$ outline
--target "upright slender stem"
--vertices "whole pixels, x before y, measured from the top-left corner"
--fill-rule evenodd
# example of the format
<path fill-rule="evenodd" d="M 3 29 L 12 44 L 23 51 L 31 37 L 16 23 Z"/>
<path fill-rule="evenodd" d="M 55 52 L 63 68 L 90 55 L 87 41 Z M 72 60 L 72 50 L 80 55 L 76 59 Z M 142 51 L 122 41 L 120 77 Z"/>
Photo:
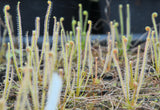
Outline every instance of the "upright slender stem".
<path fill-rule="evenodd" d="M 123 14 L 122 10 L 123 6 L 121 3 L 119 6 L 119 15 L 120 21 L 120 25 L 121 29 L 120 27 L 121 33 L 121 38 L 124 34 L 124 29 L 123 18 Z"/>

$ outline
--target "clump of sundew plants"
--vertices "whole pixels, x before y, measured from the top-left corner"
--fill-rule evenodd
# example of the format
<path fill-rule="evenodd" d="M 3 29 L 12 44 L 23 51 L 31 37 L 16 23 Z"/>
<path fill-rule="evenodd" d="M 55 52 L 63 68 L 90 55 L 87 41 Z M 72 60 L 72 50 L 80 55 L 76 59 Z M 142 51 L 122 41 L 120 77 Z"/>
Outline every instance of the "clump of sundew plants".
<path fill-rule="evenodd" d="M 4 18 L 5 23 L 4 30 L 4 40 L 7 32 L 10 40 L 7 44 L 3 41 L 5 45 L 1 45 L 1 51 L 0 55 L 5 55 L 6 59 L 2 62 L 5 63 L 5 72 L 3 75 L 4 79 L 1 84 L 0 101 L 0 106 L 1 110 L 54 110 L 58 109 L 62 110 L 67 109 L 110 110 L 108 109 L 117 110 L 127 110 L 125 109 L 134 110 L 160 110 L 160 58 L 158 32 L 155 19 L 158 15 L 157 13 L 152 13 L 153 29 L 146 25 L 147 36 L 144 49 L 141 44 L 138 45 L 136 54 L 132 52 L 130 47 L 131 43 L 130 24 L 130 17 L 129 4 L 126 5 L 127 9 L 127 19 L 126 26 L 127 24 L 126 37 L 124 33 L 122 5 L 119 6 L 120 24 L 120 29 L 121 33 L 119 33 L 118 28 L 119 23 L 112 21 L 110 24 L 111 32 L 108 33 L 107 44 L 106 46 L 98 45 L 98 48 L 94 48 L 95 44 L 91 44 L 91 39 L 92 21 L 88 19 L 88 12 L 82 10 L 82 4 L 79 4 L 79 21 L 73 20 L 72 23 L 72 31 L 66 32 L 63 25 L 64 18 L 63 17 L 58 20 L 55 16 L 50 18 L 52 7 L 52 2 L 48 1 L 48 7 L 46 13 L 44 24 L 44 31 L 42 49 L 39 49 L 38 45 L 37 45 L 40 33 L 40 17 L 35 17 L 35 30 L 32 31 L 32 41 L 30 45 L 27 34 L 26 36 L 26 47 L 23 49 L 23 44 L 22 23 L 21 19 L 20 2 L 17 3 L 18 39 L 18 46 L 15 45 L 13 32 L 12 21 L 9 12 L 11 6 L 7 5 L 4 6 Z M 54 20 L 53 28 L 52 43 L 49 42 L 49 20 Z M 60 45 L 58 45 L 58 39 L 60 39 Z M 85 16 L 85 20 L 83 20 L 83 15 Z"/>

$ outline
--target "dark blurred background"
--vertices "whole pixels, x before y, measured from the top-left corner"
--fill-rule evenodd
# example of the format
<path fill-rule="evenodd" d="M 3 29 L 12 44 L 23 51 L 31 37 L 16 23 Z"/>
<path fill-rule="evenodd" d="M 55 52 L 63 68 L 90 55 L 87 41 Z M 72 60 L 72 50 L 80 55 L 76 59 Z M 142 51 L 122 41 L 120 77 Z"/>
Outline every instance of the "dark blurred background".
<path fill-rule="evenodd" d="M 108 23 L 113 20 L 119 21 L 118 4 L 123 4 L 124 23 L 125 23 L 126 5 L 128 3 L 130 4 L 131 20 L 131 32 L 134 33 L 142 33 L 146 31 L 144 29 L 146 25 L 152 26 L 151 16 L 152 12 L 158 12 L 159 15 L 160 13 L 160 0 L 53 0 L 53 7 L 51 16 L 50 20 L 49 31 L 50 35 L 52 35 L 53 21 L 53 16 L 55 16 L 59 19 L 60 17 L 64 17 L 64 24 L 65 30 L 71 30 L 71 23 L 73 16 L 77 21 L 78 19 L 78 4 L 81 3 L 83 4 L 83 8 L 84 10 L 88 10 L 89 14 L 89 19 L 93 21 L 93 25 L 92 32 L 94 34 L 104 34 L 109 31 L 109 27 Z M 43 32 L 44 20 L 47 8 L 47 0 L 20 0 L 21 2 L 20 6 L 22 22 L 23 34 L 24 35 L 26 31 L 29 31 L 30 36 L 35 27 L 35 17 L 39 16 L 40 17 L 41 27 L 41 35 L 43 35 Z M 9 11 L 13 18 L 14 28 L 16 34 L 17 32 L 17 16 L 16 7 L 18 0 L 0 0 L 0 16 L 4 21 L 3 7 L 7 4 L 9 4 L 11 8 L 10 11 Z M 160 21 L 160 17 L 156 17 L 157 23 Z"/>

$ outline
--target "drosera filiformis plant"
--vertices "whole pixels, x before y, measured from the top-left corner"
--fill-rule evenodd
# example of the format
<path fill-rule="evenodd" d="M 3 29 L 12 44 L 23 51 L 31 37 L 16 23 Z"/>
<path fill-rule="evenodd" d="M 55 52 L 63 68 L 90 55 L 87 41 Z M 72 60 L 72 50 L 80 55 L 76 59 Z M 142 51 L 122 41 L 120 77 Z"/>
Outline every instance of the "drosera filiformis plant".
<path fill-rule="evenodd" d="M 116 22 L 114 22 L 114 27 L 116 38 L 117 44 L 118 42 L 117 46 L 118 44 L 118 49 L 119 55 L 122 55 L 123 54 L 122 43 L 121 38 L 122 40 L 122 36 L 126 35 L 126 38 L 128 39 L 127 44 L 127 51 L 131 46 L 132 37 L 131 32 L 131 22 L 130 15 L 131 17 L 130 10 L 130 5 L 128 4 L 126 4 L 126 34 L 124 32 L 124 21 L 123 10 L 123 6 L 121 3 L 119 6 L 119 19 L 120 23 Z M 118 29 L 118 28 L 120 25 L 120 35 Z"/>
<path fill-rule="evenodd" d="M 79 12 L 79 18 L 77 22 L 74 18 L 72 21 L 72 25 L 71 23 L 72 27 L 72 31 L 75 38 L 76 34 L 76 25 L 79 25 L 80 29 L 81 39 L 81 47 L 83 51 L 85 48 L 85 41 L 86 43 L 85 39 L 86 41 L 87 28 L 87 24 L 89 20 L 88 21 L 88 17 L 89 15 L 87 10 L 83 10 L 83 7 L 81 3 L 79 5 L 78 3 L 79 10 L 78 14 Z M 83 20 L 83 16 L 84 14 L 84 18 Z"/>
<path fill-rule="evenodd" d="M 137 104 L 137 99 L 139 98 L 139 94 L 144 78 L 143 80 L 145 72 L 145 68 L 147 57 L 147 52 L 149 47 L 150 41 L 150 34 L 151 30 L 150 27 L 147 26 L 146 29 L 147 32 L 148 30 L 148 34 L 145 46 L 145 49 L 143 57 L 143 62 L 139 78 L 138 80 L 137 74 L 138 75 L 137 71 L 135 71 L 134 76 L 135 76 L 133 80 L 132 63 L 133 62 L 129 62 L 128 59 L 126 47 L 127 47 L 127 38 L 123 36 L 122 38 L 123 44 L 123 54 L 125 62 L 125 72 L 124 77 L 126 78 L 123 78 L 120 66 L 119 67 L 119 62 L 116 57 L 116 53 L 117 55 L 118 53 L 117 49 L 114 49 L 113 52 L 113 56 L 114 62 L 116 66 L 118 72 L 118 76 L 119 76 L 122 88 L 122 91 L 124 95 L 125 100 L 125 104 L 124 107 L 128 109 L 134 109 L 139 106 Z M 136 67 L 138 67 L 139 63 L 139 53 L 138 51 L 137 58 L 138 58 L 137 61 Z M 132 93 L 131 93 L 130 89 L 134 90 L 133 91 L 133 95 L 132 98 L 130 98 Z M 130 64 L 130 68 L 129 70 L 129 66 Z M 123 80 L 124 79 L 126 80 Z"/>
<path fill-rule="evenodd" d="M 49 79 L 48 75 L 52 75 L 51 73 L 54 69 L 50 68 L 50 72 L 48 69 L 49 60 L 50 56 L 52 56 L 50 51 L 48 41 L 47 43 L 48 24 L 51 7 L 51 1 L 48 1 L 48 10 L 46 15 L 44 33 L 44 39 L 42 51 L 41 56 L 39 56 L 39 53 L 37 45 L 37 41 L 39 37 L 39 30 L 40 26 L 39 24 L 40 18 L 38 17 L 37 16 L 36 21 L 35 30 L 32 31 L 32 42 L 30 46 L 27 39 L 27 43 L 26 52 L 28 56 L 27 59 L 26 63 L 23 67 L 23 58 L 22 60 L 23 55 L 22 46 L 23 48 L 22 39 L 22 34 L 20 8 L 20 3 L 19 1 L 17 5 L 18 25 L 19 46 L 20 54 L 20 67 L 18 67 L 18 63 L 16 59 L 16 56 L 14 52 L 14 45 L 12 33 L 10 26 L 10 23 L 8 17 L 9 14 L 8 11 L 10 8 L 9 4 L 8 6 L 7 4 L 4 8 L 5 19 L 10 39 L 11 46 L 14 65 L 18 77 L 20 82 L 19 85 L 21 86 L 18 86 L 14 87 L 18 90 L 17 94 L 16 105 L 13 107 L 17 110 L 22 110 L 26 108 L 26 107 L 30 110 L 32 110 L 31 109 L 33 105 L 34 110 L 40 110 L 38 109 L 44 110 L 46 102 L 45 103 L 46 91 L 47 85 L 49 84 L 48 79 Z M 8 44 L 8 49 L 7 58 L 7 62 L 8 60 L 6 73 L 5 88 L 3 94 L 3 103 L 7 103 L 8 96 L 10 89 L 12 89 L 10 82 L 12 82 L 13 75 L 11 75 L 11 80 L 9 81 L 10 62 L 11 58 L 10 48 L 10 44 Z M 39 95 L 39 83 L 41 86 L 41 82 L 38 81 L 39 75 L 41 75 L 41 72 L 40 67 L 43 57 L 43 53 L 45 53 L 44 57 L 45 63 L 44 73 L 43 78 L 43 84 L 42 99 Z M 30 104 L 30 99 L 29 101 L 28 96 L 31 92 L 31 99 L 34 105 Z M 57 36 L 57 34 L 59 30 L 60 29 L 56 28 L 56 30 L 57 31 L 53 34 Z M 53 45 L 54 53 L 56 48 L 57 51 L 57 46 Z M 56 43 L 57 39 L 56 37 L 55 41 Z M 38 101 L 41 99 L 41 102 Z M 55 62 L 55 61 L 56 60 L 52 61 Z M 23 101 L 20 100 L 23 99 Z"/>
<path fill-rule="evenodd" d="M 20 7 L 20 2 L 18 2 L 17 7 L 17 12 L 18 16 L 17 14 L 18 18 L 18 21 L 17 19 L 18 23 L 18 35 L 19 45 L 20 55 L 19 53 L 20 61 L 20 68 L 24 67 L 23 66 L 23 43 L 22 39 L 23 40 L 22 32 L 22 28 L 21 24 L 22 26 L 21 20 Z M 21 72 L 21 76 L 22 78 L 22 74 Z"/>
<path fill-rule="evenodd" d="M 119 6 L 119 11 L 120 27 L 120 35 L 118 29 L 119 23 L 117 22 L 112 22 L 111 20 L 110 25 L 111 32 L 108 35 L 108 54 L 107 52 L 106 57 L 104 65 L 103 71 L 101 75 L 101 77 L 105 74 L 103 73 L 110 71 L 111 67 L 112 60 L 111 55 L 112 57 L 112 52 L 111 52 L 116 46 L 118 50 L 118 51 L 119 54 L 117 56 L 121 55 L 119 56 L 123 55 L 123 50 L 125 49 L 121 46 L 123 46 L 123 42 L 122 38 L 124 35 L 124 26 L 123 13 L 122 8 L 123 10 L 123 6 L 121 3 Z M 130 7 L 128 3 L 126 6 L 126 16 L 127 14 L 126 19 L 126 38 L 128 39 L 127 42 L 127 47 L 126 50 L 127 48 L 126 52 L 130 47 L 132 38 L 130 31 L 131 24 L 130 17 Z M 116 42 L 115 40 L 116 38 Z"/>
<path fill-rule="evenodd" d="M 10 6 L 8 5 L 4 6 L 5 19 L 10 39 L 10 43 L 8 43 L 8 50 L 6 56 L 7 61 L 6 64 L 6 72 L 3 91 L 1 95 L 0 106 L 4 110 L 10 109 L 21 110 L 32 110 L 73 109 L 100 109 L 122 109 L 120 108 L 134 109 L 138 107 L 143 106 L 142 103 L 149 104 L 140 100 L 146 95 L 143 89 L 146 82 L 143 81 L 145 77 L 148 49 L 151 43 L 150 40 L 150 33 L 152 33 L 151 40 L 153 42 L 155 31 L 153 31 L 149 27 L 145 27 L 148 32 L 148 37 L 146 41 L 142 64 L 141 61 L 141 46 L 138 46 L 137 53 L 137 60 L 130 60 L 130 53 L 127 47 L 129 43 L 130 29 L 130 22 L 129 5 L 126 5 L 127 9 L 127 33 L 125 38 L 124 33 L 123 21 L 117 22 L 110 22 L 111 32 L 108 33 L 107 46 L 98 46 L 100 50 L 97 49 L 99 53 L 98 55 L 94 55 L 94 50 L 97 50 L 91 44 L 91 37 L 92 21 L 88 19 L 88 12 L 82 9 L 82 5 L 79 3 L 79 21 L 73 20 L 72 25 L 72 31 L 65 31 L 63 24 L 64 18 L 62 17 L 58 20 L 55 16 L 50 19 L 54 21 L 53 28 L 52 43 L 49 42 L 49 17 L 51 13 L 52 2 L 48 0 L 48 7 L 44 23 L 44 35 L 42 47 L 40 51 L 37 44 L 40 34 L 40 17 L 35 17 L 35 28 L 32 32 L 32 41 L 30 45 L 27 33 L 26 34 L 26 49 L 23 49 L 22 36 L 22 24 L 20 10 L 20 1 L 17 5 L 18 34 L 19 45 L 17 49 L 19 54 L 15 54 L 12 31 L 9 19 L 9 12 Z M 154 49 L 156 46 L 157 58 L 159 60 L 159 51 L 158 53 L 159 44 L 157 42 L 151 44 Z M 119 23 L 122 28 L 120 37 L 118 30 Z M 118 54 L 121 48 L 123 49 L 123 54 Z M 123 13 L 121 12 L 120 19 L 123 20 Z M 120 66 L 124 64 L 125 66 L 125 70 Z M 116 69 L 117 69 L 120 81 L 118 79 Z M 58 46 L 58 41 L 61 36 L 60 43 Z M 23 59 L 25 55 L 27 55 L 27 59 Z M 120 11 L 122 11 L 122 7 L 120 4 Z M 108 80 L 105 76 L 112 78 Z M 76 38 L 72 39 L 72 34 Z M 51 102 L 55 102 L 53 107 Z M 154 20 L 156 16 L 153 13 Z M 13 59 L 14 63 L 12 65 L 12 57 Z M 16 59 L 18 55 L 20 59 Z M 152 93 L 151 89 L 148 93 Z M 16 77 L 20 78 L 17 81 Z M 121 86 L 118 85 L 119 81 Z M 57 51 L 59 47 L 60 51 Z M 122 95 L 121 92 L 121 87 L 122 89 Z M 114 63 L 111 61 L 114 60 Z"/>
<path fill-rule="evenodd" d="M 160 54 L 159 47 L 160 49 L 159 35 L 156 22 L 155 18 L 159 15 L 157 14 L 159 13 L 156 12 L 152 13 L 152 19 L 153 27 L 154 27 L 151 33 L 151 43 L 152 49 L 151 47 L 152 53 L 152 58 L 153 66 L 155 69 L 154 75 L 156 75 L 159 79 L 160 77 Z"/>
<path fill-rule="evenodd" d="M 4 8 L 5 21 L 8 31 L 10 41 L 11 45 L 13 58 L 14 64 L 19 81 L 20 79 L 21 81 L 21 76 L 18 70 L 16 57 L 15 54 L 14 50 L 15 52 L 14 46 L 12 33 L 11 28 L 9 22 L 8 14 L 8 10 L 10 10 L 10 6 L 8 5 L 7 4 Z"/>

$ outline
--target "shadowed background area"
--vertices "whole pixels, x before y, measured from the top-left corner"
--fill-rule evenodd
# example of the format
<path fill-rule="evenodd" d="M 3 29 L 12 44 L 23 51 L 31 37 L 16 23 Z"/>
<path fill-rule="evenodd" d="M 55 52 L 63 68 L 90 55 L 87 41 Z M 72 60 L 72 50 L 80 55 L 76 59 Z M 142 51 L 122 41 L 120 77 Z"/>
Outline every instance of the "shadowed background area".
<path fill-rule="evenodd" d="M 160 13 L 160 9 L 159 11 L 160 5 L 160 1 L 158 0 L 96 0 L 96 2 L 92 0 L 53 0 L 53 7 L 52 12 L 50 17 L 49 34 L 52 35 L 53 21 L 53 16 L 55 16 L 59 19 L 60 17 L 64 17 L 64 26 L 66 31 L 70 31 L 71 29 L 71 22 L 74 17 L 77 21 L 78 19 L 78 4 L 81 3 L 83 4 L 83 8 L 84 10 L 88 10 L 89 14 L 89 17 L 93 22 L 92 34 L 104 34 L 109 31 L 109 25 L 108 25 L 110 21 L 115 20 L 119 22 L 119 18 L 118 7 L 119 4 L 123 4 L 124 24 L 125 22 L 126 4 L 128 3 L 130 4 L 131 20 L 131 32 L 134 33 L 142 33 L 146 31 L 144 29 L 146 25 L 152 26 L 151 16 L 152 12 L 158 12 L 159 15 Z M 35 21 L 35 17 L 39 16 L 40 17 L 41 27 L 41 33 L 39 34 L 43 35 L 43 32 L 44 20 L 47 8 L 47 0 L 21 0 L 20 8 L 21 10 L 21 18 L 22 20 L 23 36 L 27 30 L 31 36 L 32 30 L 34 30 Z M 9 12 L 12 16 L 13 21 L 14 25 L 15 35 L 17 32 L 17 20 L 16 22 L 17 16 L 16 7 L 18 0 L 0 0 L 0 17 L 4 20 L 3 8 L 5 4 L 9 4 L 11 8 Z M 156 17 L 157 22 L 160 21 L 160 17 Z"/>

